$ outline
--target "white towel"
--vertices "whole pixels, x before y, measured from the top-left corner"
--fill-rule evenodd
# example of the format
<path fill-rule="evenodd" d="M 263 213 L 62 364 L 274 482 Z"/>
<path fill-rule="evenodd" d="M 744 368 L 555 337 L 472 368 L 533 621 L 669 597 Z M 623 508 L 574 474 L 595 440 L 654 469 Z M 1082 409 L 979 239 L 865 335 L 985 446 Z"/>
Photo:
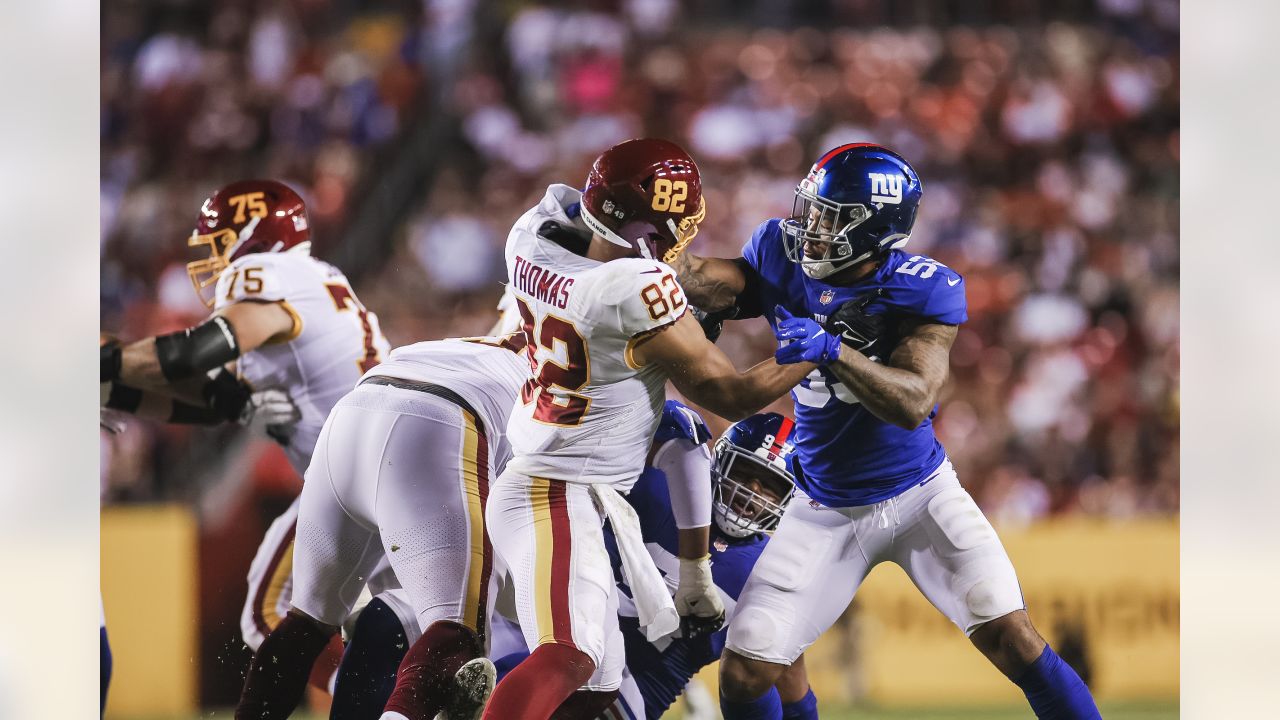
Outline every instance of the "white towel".
<path fill-rule="evenodd" d="M 645 546 L 638 517 L 633 509 L 613 487 L 603 484 L 592 484 L 591 493 L 601 509 L 610 520 L 622 561 L 624 580 L 631 589 L 640 625 L 644 627 L 647 639 L 651 642 L 674 632 L 679 626 L 679 617 L 669 590 Z"/>

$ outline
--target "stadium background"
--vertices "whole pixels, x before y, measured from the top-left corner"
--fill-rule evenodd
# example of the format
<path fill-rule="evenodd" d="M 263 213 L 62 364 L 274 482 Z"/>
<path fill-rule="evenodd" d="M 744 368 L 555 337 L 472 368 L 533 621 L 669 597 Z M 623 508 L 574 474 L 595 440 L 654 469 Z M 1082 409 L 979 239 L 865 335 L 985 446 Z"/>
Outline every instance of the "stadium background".
<path fill-rule="evenodd" d="M 187 326 L 205 313 L 187 281 L 185 239 L 201 200 L 222 183 L 249 175 L 283 178 L 309 199 L 317 255 L 343 267 L 393 343 L 482 332 L 493 322 L 506 229 L 550 181 L 580 184 L 592 157 L 616 140 L 649 133 L 682 141 L 703 168 L 710 215 L 692 250 L 700 254 L 733 256 L 759 220 L 789 213 L 793 187 L 820 151 L 852 138 L 893 146 L 916 164 L 927 190 L 910 249 L 935 256 L 966 275 L 971 317 L 957 339 L 937 429 L 963 480 L 1007 540 L 1037 622 L 1091 678 L 1101 699 L 1149 718 L 1176 707 L 1178 680 L 1178 6 L 1176 0 L 849 0 L 736 3 L 647 0 L 583 3 L 216 1 L 111 2 L 102 8 L 102 327 L 128 339 Z M 103 590 L 118 661 L 110 712 L 114 717 L 172 716 L 233 703 L 247 659 L 236 630 L 245 568 L 268 521 L 288 504 L 299 483 L 276 448 L 233 430 L 194 430 L 137 423 L 104 443 Z M 899 571 L 880 569 L 809 667 L 825 705 L 1017 707 L 1018 697 L 909 587 Z M 730 324 L 720 345 L 744 368 L 772 351 L 766 325 Z"/>

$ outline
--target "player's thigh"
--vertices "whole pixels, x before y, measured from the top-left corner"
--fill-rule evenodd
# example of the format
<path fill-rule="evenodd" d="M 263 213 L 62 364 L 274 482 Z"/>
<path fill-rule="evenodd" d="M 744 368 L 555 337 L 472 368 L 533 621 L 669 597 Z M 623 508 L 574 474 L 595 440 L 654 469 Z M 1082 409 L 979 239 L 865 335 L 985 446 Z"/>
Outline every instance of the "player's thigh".
<path fill-rule="evenodd" d="M 436 396 L 391 388 L 390 392 L 410 395 L 411 411 L 401 414 L 385 439 L 379 466 L 376 514 L 383 545 L 395 574 L 410 599 L 422 628 L 441 620 L 455 621 L 482 633 L 492 564 L 484 524 L 484 508 L 489 492 L 490 458 L 485 434 L 475 418 L 460 407 Z"/>
<path fill-rule="evenodd" d="M 892 550 L 892 556 L 931 603 L 968 635 L 984 623 L 1026 607 L 1012 563 L 992 526 L 947 463 L 932 480 L 898 496 L 898 511 L 903 523 Z"/>
<path fill-rule="evenodd" d="M 291 599 L 293 552 L 300 498 L 296 498 L 286 511 L 276 518 L 268 528 L 255 554 L 247 575 L 247 593 L 241 616 L 241 629 L 244 642 L 255 652 L 265 637 L 283 618 L 290 606 Z"/>
<path fill-rule="evenodd" d="M 513 588 L 520 627 L 530 650 L 551 641 L 575 647 L 589 656 L 600 669 L 612 655 L 609 640 L 618 633 L 616 612 L 607 612 L 614 587 L 612 568 L 604 544 L 601 515 L 586 486 L 529 477 L 509 470 L 500 477 L 489 500 L 488 515 L 490 534 L 495 550 L 507 568 Z M 600 687 L 615 686 L 620 679 L 620 667 L 616 677 L 600 678 Z"/>
<path fill-rule="evenodd" d="M 377 448 L 390 422 L 389 416 L 341 403 L 333 410 L 315 450 L 302 491 L 294 553 L 294 583 L 292 603 L 294 607 L 325 624 L 339 625 L 346 620 L 382 555 L 382 548 L 368 512 L 359 510 L 371 493 L 363 487 L 369 480 L 368 460 L 372 448 Z"/>
<path fill-rule="evenodd" d="M 749 659 L 789 665 L 841 616 L 876 559 L 874 552 L 860 544 L 855 522 L 847 512 L 819 506 L 797 491 L 778 527 L 756 563 L 740 596 L 730 625 L 726 647 Z"/>

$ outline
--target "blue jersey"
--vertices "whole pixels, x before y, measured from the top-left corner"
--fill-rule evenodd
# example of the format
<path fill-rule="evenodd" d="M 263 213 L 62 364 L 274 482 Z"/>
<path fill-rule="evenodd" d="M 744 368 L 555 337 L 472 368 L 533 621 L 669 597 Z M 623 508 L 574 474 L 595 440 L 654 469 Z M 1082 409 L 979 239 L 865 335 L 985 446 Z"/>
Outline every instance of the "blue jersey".
<path fill-rule="evenodd" d="M 795 441 L 799 468 L 795 483 L 812 498 L 825 506 L 842 507 L 872 504 L 894 496 L 930 476 L 946 458 L 931 425 L 937 406 L 917 428 L 908 431 L 877 418 L 862 406 L 852 392 L 823 367 L 810 374 L 792 392 L 795 405 Z M 762 314 L 775 329 L 774 306 L 781 305 L 796 317 L 811 317 L 822 323 L 847 301 L 877 292 L 881 295 L 867 306 L 867 313 L 886 315 L 890 329 L 908 320 L 958 325 L 967 319 L 963 277 L 933 259 L 893 249 L 875 271 L 851 286 L 837 287 L 807 276 L 799 265 L 787 259 L 779 219 L 772 219 L 760 225 L 743 249 L 743 257 L 758 275 L 754 297 L 743 298 L 740 304 L 749 311 L 744 317 Z M 898 339 L 888 337 L 890 347 Z"/>
<path fill-rule="evenodd" d="M 620 591 L 620 626 L 624 636 L 627 667 L 636 682 L 644 702 L 644 715 L 651 719 L 660 718 L 698 671 L 719 658 L 727 636 L 727 626 L 716 633 L 692 640 L 669 637 L 654 643 L 648 641 L 640 627 L 621 572 L 621 562 L 612 532 L 606 527 L 605 541 L 612 560 Z M 666 477 L 662 471 L 648 466 L 626 498 L 640 519 L 643 538 L 660 571 L 674 582 L 678 579 L 678 530 L 671 506 Z M 726 599 L 726 615 L 731 619 L 732 608 L 768 539 L 763 535 L 740 539 L 725 537 L 712 522 L 711 527 L 711 561 L 713 580 Z M 678 402 L 668 400 L 655 442 L 680 437 L 704 443 L 711 436 L 699 417 Z"/>

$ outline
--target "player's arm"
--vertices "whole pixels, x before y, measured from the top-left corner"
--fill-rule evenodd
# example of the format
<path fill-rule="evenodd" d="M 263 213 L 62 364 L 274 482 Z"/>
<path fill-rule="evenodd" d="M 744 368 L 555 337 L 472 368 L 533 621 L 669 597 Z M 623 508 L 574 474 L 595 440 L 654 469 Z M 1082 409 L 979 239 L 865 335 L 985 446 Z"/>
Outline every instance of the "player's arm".
<path fill-rule="evenodd" d="M 200 376 L 254 350 L 276 336 L 286 336 L 293 330 L 295 319 L 279 302 L 240 301 L 229 305 L 200 325 L 174 333 L 145 339 L 123 347 L 112 342 L 101 348 L 101 382 L 120 381 L 126 386 L 148 388 L 162 387 Z"/>
<path fill-rule="evenodd" d="M 764 361 L 741 374 L 726 355 L 707 339 L 703 329 L 690 313 L 685 313 L 676 321 L 660 328 L 640 341 L 633 349 L 633 356 L 640 365 L 655 364 L 663 368 L 674 385 L 689 399 L 726 419 L 737 421 L 750 416 L 786 393 L 815 368 L 813 364 L 805 362 L 784 366 L 773 360 Z"/>
<path fill-rule="evenodd" d="M 673 515 L 676 523 L 678 543 L 678 556 L 684 560 L 697 560 L 705 558 L 709 553 L 709 533 L 712 499 L 710 476 L 710 456 L 705 443 L 697 443 L 685 438 L 674 438 L 654 447 L 650 464 L 665 475 Z"/>
<path fill-rule="evenodd" d="M 779 363 L 814 362 L 827 367 L 858 399 L 862 405 L 878 418 L 908 430 L 916 428 L 929 414 L 937 401 L 948 374 L 949 352 L 958 330 L 956 325 L 921 320 L 909 328 L 884 365 L 868 357 L 878 351 L 883 324 L 864 312 L 865 301 L 850 301 L 833 315 L 829 332 L 812 319 L 792 317 L 784 307 L 774 308 L 778 321 L 775 332 L 780 344 L 774 356 Z"/>
<path fill-rule="evenodd" d="M 103 399 L 102 406 L 109 409 L 123 411 L 136 416 L 168 423 L 210 425 L 220 424 L 228 419 L 212 407 L 188 403 L 159 391 L 140 389 L 114 382 L 104 384 L 106 395 Z"/>
<path fill-rule="evenodd" d="M 686 251 L 680 254 L 671 265 L 677 270 L 679 283 L 690 303 L 706 313 L 714 313 L 728 309 L 737 304 L 739 297 L 746 293 L 756 271 L 742 258 L 731 259 L 699 257 Z"/>
<path fill-rule="evenodd" d="M 878 418 L 908 430 L 917 428 L 936 404 L 949 372 L 949 352 L 958 332 L 958 326 L 926 322 L 916 324 L 892 352 L 886 364 L 877 363 L 848 345 L 841 345 L 839 357 L 828 366 L 837 379 L 848 387 L 864 406 Z"/>

